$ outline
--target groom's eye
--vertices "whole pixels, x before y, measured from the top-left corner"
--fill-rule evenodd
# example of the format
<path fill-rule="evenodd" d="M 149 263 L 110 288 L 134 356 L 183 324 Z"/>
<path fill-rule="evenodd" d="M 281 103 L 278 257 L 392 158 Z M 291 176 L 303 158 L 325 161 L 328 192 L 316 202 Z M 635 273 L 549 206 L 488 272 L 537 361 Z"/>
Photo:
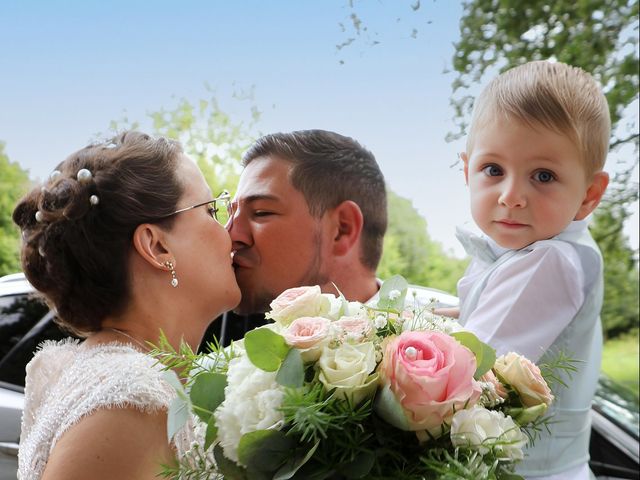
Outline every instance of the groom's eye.
<path fill-rule="evenodd" d="M 502 175 L 502 170 L 499 166 L 495 165 L 486 165 L 482 170 L 482 172 L 486 174 L 488 176 L 498 176 Z"/>

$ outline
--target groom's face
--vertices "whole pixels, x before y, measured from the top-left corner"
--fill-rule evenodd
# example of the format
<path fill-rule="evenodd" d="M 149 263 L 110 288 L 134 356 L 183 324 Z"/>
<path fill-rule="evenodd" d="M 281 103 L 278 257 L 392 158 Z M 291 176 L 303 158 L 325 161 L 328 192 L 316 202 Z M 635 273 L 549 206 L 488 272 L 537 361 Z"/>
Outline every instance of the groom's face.
<path fill-rule="evenodd" d="M 326 223 L 323 217 L 317 218 L 310 214 L 305 197 L 290 184 L 289 176 L 292 166 L 289 162 L 267 156 L 255 159 L 249 163 L 242 173 L 234 201 L 235 215 L 229 229 L 233 245 L 235 274 L 242 293 L 242 301 L 235 311 L 242 314 L 267 311 L 272 300 L 286 289 L 304 285 L 324 284 L 327 280 L 324 262 L 328 253 L 322 248 L 328 244 Z"/>

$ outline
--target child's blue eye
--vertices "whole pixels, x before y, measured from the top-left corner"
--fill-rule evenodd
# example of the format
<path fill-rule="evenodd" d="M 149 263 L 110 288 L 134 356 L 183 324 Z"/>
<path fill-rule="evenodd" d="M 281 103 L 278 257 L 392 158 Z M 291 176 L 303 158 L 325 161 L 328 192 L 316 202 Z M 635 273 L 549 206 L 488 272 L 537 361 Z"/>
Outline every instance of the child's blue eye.
<path fill-rule="evenodd" d="M 491 176 L 498 176 L 502 175 L 502 169 L 496 165 L 486 165 L 482 170 L 486 175 Z"/>
<path fill-rule="evenodd" d="M 542 171 L 536 172 L 534 175 L 534 179 L 539 182 L 544 183 L 548 183 L 556 179 L 552 172 L 546 171 Z"/>

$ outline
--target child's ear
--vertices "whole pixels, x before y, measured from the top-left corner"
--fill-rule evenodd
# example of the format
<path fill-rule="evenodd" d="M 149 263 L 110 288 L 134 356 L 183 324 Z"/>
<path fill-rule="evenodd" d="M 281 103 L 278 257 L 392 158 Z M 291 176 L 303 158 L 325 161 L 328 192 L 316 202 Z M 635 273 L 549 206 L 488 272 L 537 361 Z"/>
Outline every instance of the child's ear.
<path fill-rule="evenodd" d="M 586 193 L 582 203 L 575 217 L 575 220 L 582 220 L 588 216 L 598 205 L 609 183 L 609 175 L 605 172 L 601 171 L 595 173 Z"/>
<path fill-rule="evenodd" d="M 467 152 L 462 152 L 459 154 L 459 158 L 463 161 L 463 167 L 465 180 L 465 184 L 468 185 L 468 157 L 466 153 Z"/>

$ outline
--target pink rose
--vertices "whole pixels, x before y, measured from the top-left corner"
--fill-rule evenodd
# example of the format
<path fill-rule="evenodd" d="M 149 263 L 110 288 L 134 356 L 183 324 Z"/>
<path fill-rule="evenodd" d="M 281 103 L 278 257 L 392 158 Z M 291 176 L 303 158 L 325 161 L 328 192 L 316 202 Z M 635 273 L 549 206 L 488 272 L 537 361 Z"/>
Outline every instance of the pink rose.
<path fill-rule="evenodd" d="M 511 352 L 498 358 L 495 363 L 494 368 L 495 372 L 514 388 L 518 393 L 524 406 L 530 407 L 542 404 L 549 406 L 552 402 L 554 397 L 542 375 L 539 367 L 526 358 L 513 352 Z"/>
<path fill-rule="evenodd" d="M 321 317 L 302 317 L 293 321 L 283 333 L 286 342 L 291 346 L 300 349 L 304 349 L 313 347 L 326 338 L 329 332 L 330 321 Z"/>
<path fill-rule="evenodd" d="M 381 377 L 394 395 L 404 411 L 409 431 L 427 431 L 437 438 L 441 433 L 441 427 L 444 422 L 450 420 L 454 412 L 474 405 L 480 397 L 481 389 L 473 377 L 476 370 L 476 360 L 474 354 L 452 337 L 443 333 L 430 331 L 407 331 L 389 341 L 386 345 L 380 368 Z"/>
<path fill-rule="evenodd" d="M 331 324 L 337 338 L 343 341 L 360 342 L 369 337 L 373 330 L 370 320 L 366 318 L 354 317 L 343 317 Z"/>
<path fill-rule="evenodd" d="M 330 307 L 330 303 L 329 299 L 322 295 L 321 290 L 319 286 L 304 286 L 286 290 L 270 303 L 271 311 L 266 314 L 267 317 L 284 326 L 288 326 L 294 319 L 306 316 L 322 316 L 328 313 Z"/>
<path fill-rule="evenodd" d="M 484 374 L 480 377 L 480 381 L 485 382 L 491 385 L 493 393 L 498 397 L 502 399 L 507 399 L 508 394 L 504 386 L 498 379 L 491 369 Z"/>

